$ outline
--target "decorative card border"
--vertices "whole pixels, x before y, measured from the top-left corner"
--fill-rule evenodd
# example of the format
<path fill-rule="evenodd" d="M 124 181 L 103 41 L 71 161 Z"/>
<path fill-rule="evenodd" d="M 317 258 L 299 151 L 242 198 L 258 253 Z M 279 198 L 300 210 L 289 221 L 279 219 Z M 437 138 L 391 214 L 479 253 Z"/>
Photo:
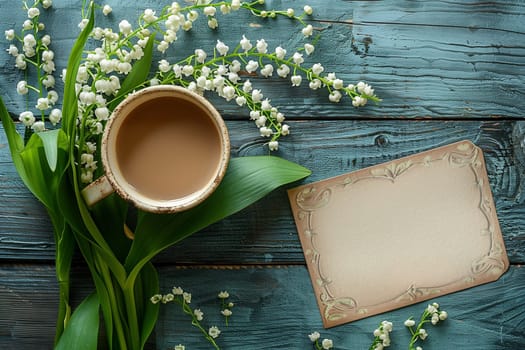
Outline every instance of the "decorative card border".
<path fill-rule="evenodd" d="M 468 140 L 453 144 L 400 159 L 288 190 L 288 194 L 306 261 L 325 328 L 356 320 L 446 294 L 496 280 L 508 269 L 509 264 L 491 192 L 482 151 Z M 384 300 L 371 304 L 362 303 L 360 294 L 355 296 L 351 287 L 337 293 L 333 287 L 337 283 L 331 277 L 336 272 L 327 270 L 323 262 L 331 256 L 327 248 L 321 249 L 319 242 L 325 236 L 323 231 L 331 228 L 315 227 L 315 222 L 329 209 L 335 194 L 347 196 L 347 201 L 352 201 L 352 187 L 366 182 L 371 187 L 378 181 L 390 182 L 395 188 L 400 179 L 423 168 L 433 168 L 446 166 L 450 171 L 450 176 L 456 176 L 454 169 L 463 169 L 461 177 L 469 177 L 461 180 L 476 186 L 479 196 L 479 202 L 474 205 L 482 218 L 479 223 L 479 237 L 467 237 L 466 240 L 479 239 L 488 241 L 488 250 L 480 252 L 479 257 L 470 262 L 467 273 L 463 276 L 435 285 L 421 285 L 416 281 L 405 286 L 404 291 L 395 290 Z M 342 269 L 359 269 L 362 262 L 353 260 L 349 255 L 347 260 L 338 262 Z M 334 241 L 329 249 L 342 249 L 345 245 Z M 369 293 L 374 293 L 375 288 L 388 288 L 388 286 L 369 285 Z M 377 219 L 387 217 L 390 213 L 378 212 Z M 346 229 L 352 233 L 352 223 L 348 221 Z M 388 260 L 388 257 L 378 257 L 372 254 L 369 259 L 382 258 Z M 424 224 L 424 217 L 419 218 Z M 403 255 L 395 257 L 403 259 Z"/>

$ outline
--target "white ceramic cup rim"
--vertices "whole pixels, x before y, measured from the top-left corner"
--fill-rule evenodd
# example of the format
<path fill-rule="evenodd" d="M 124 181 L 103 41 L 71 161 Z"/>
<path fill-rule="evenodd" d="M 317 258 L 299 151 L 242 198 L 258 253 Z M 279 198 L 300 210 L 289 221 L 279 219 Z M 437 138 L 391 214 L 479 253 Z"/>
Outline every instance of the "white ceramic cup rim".
<path fill-rule="evenodd" d="M 211 103 L 203 97 L 182 87 L 167 85 L 160 85 L 145 88 L 131 94 L 115 108 L 103 134 L 101 146 L 101 157 L 106 177 L 114 191 L 140 209 L 151 212 L 168 213 L 178 212 L 196 206 L 207 198 L 218 186 L 225 174 L 230 156 L 230 142 L 227 128 L 221 116 Z M 135 108 L 145 102 L 162 97 L 172 97 L 188 101 L 204 110 L 215 126 L 221 141 L 220 159 L 214 174 L 202 188 L 183 197 L 164 200 L 152 199 L 141 193 L 125 179 L 118 165 L 116 147 L 116 142 L 120 127 Z"/>

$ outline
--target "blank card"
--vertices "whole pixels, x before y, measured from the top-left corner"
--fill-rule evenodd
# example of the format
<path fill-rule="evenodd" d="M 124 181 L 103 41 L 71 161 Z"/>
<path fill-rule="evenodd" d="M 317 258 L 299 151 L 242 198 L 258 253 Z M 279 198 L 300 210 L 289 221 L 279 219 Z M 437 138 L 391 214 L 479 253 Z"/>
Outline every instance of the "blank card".
<path fill-rule="evenodd" d="M 507 269 L 509 265 L 488 180 L 482 151 L 468 140 L 292 189 L 288 193 L 298 232 L 321 315 L 326 328 L 363 318 L 498 279 Z"/>

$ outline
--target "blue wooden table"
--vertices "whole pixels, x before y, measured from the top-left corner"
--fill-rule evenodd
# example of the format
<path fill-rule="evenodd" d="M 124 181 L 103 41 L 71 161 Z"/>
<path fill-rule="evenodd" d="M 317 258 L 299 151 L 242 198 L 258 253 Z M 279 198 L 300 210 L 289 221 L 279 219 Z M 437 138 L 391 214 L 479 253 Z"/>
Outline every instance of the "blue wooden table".
<path fill-rule="evenodd" d="M 291 89 L 289 81 L 278 79 L 252 79 L 287 116 L 294 133 L 283 139 L 277 155 L 308 167 L 314 172 L 305 182 L 315 181 L 465 139 L 471 140 L 485 151 L 487 170 L 511 267 L 498 281 L 437 298 L 450 319 L 431 331 L 423 349 L 521 349 L 525 344 L 525 185 L 525 3 L 521 1 L 478 2 L 418 1 L 368 1 L 312 0 L 312 24 L 322 35 L 310 63 L 320 62 L 347 82 L 363 80 L 373 85 L 383 102 L 356 110 L 347 99 L 338 104 L 330 103 L 324 94 L 313 92 L 305 87 Z M 384 318 L 395 323 L 392 349 L 407 349 L 408 333 L 401 324 L 408 316 L 421 314 L 426 302 L 325 330 L 323 328 L 284 187 L 241 212 L 196 234 L 159 255 L 155 260 L 165 292 L 177 284 L 193 293 L 192 305 L 199 305 L 223 331 L 219 343 L 223 349 L 312 349 L 308 334 L 317 331 L 334 341 L 335 349 L 368 349 L 374 329 Z M 24 187 L 11 162 L 4 130 L 0 134 L 0 349 L 51 349 L 58 297 L 53 264 L 54 250 L 51 226 L 41 205 Z M 270 44 L 297 47 L 302 42 L 298 27 L 287 19 L 256 19 L 240 12 L 223 19 L 214 33 L 202 27 L 187 36 L 181 35 L 175 55 L 181 57 L 199 47 L 212 49 L 218 39 L 235 43 L 245 34 L 252 39 L 264 37 Z M 180 343 L 191 349 L 207 349 L 208 345 L 176 306 L 163 307 L 150 348 L 167 350 Z M 63 67 L 78 30 L 80 0 L 55 0 L 46 20 L 47 30 L 52 34 L 57 67 Z M 266 154 L 267 150 L 244 109 L 220 99 L 209 97 L 226 119 L 232 139 L 232 157 Z M 0 93 L 13 116 L 25 109 L 23 100 L 16 92 L 16 82 L 22 78 L 7 53 L 0 54 Z M 145 7 L 160 9 L 166 3 L 153 0 L 126 3 L 115 0 L 106 1 L 114 8 L 113 26 L 123 17 L 132 22 Z M 73 270 L 73 300 L 76 304 L 93 289 L 86 267 L 78 257 Z M 0 30 L 22 25 L 25 15 L 16 1 L 1 0 L 0 5 Z M 227 289 L 236 305 L 228 326 L 217 315 L 217 292 Z M 266 1 L 266 8 L 303 8 L 304 1 Z M 2 51 L 9 45 L 1 38 Z M 386 269 L 396 268 L 385 261 Z"/>

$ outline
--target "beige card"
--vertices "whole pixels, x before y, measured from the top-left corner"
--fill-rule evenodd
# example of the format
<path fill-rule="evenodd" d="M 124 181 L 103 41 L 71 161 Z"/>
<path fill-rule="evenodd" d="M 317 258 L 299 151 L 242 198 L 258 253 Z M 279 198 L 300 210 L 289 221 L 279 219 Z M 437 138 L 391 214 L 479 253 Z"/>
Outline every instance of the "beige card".
<path fill-rule="evenodd" d="M 321 315 L 326 328 L 373 315 L 498 279 L 507 269 L 509 265 L 488 180 L 482 151 L 468 140 L 289 190 L 288 194 Z"/>

